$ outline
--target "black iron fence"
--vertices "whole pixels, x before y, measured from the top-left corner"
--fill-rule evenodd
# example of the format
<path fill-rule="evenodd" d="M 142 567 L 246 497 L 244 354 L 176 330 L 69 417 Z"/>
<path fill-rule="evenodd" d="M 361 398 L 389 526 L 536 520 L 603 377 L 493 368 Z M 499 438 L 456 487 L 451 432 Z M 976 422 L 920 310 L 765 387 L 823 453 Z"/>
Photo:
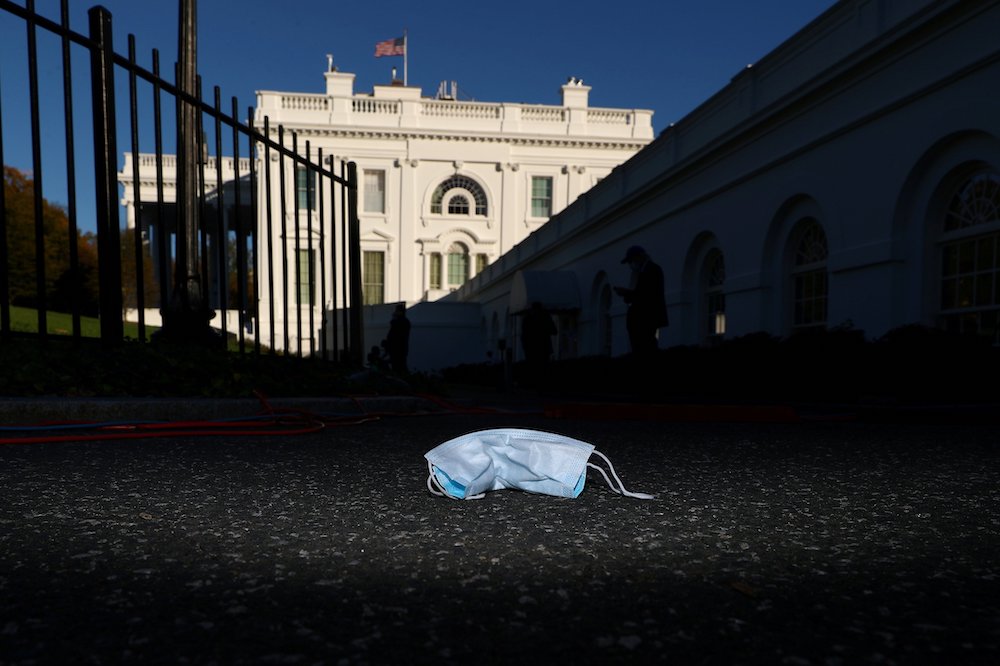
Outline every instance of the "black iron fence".
<path fill-rule="evenodd" d="M 30 141 L 30 169 L 5 168 L 0 203 L 0 338 L 8 339 L 17 328 L 11 308 L 29 307 L 35 318 L 32 335 L 84 337 L 87 315 L 97 315 L 101 339 L 114 343 L 129 335 L 145 341 L 152 338 L 159 322 L 149 321 L 176 301 L 181 262 L 196 262 L 206 305 L 215 313 L 211 326 L 242 351 L 269 351 L 361 361 L 361 290 L 357 206 L 358 177 L 355 166 L 299 142 L 297 135 L 255 116 L 251 106 L 242 122 L 236 97 L 225 111 L 217 86 L 210 102 L 185 92 L 161 75 L 158 50 L 153 50 L 150 69 L 137 64 L 135 38 L 129 34 L 127 56 L 114 52 L 110 13 L 100 6 L 90 9 L 87 36 L 70 28 L 68 0 L 61 0 L 59 21 L 36 14 L 33 0 L 21 4 L 0 0 L 3 18 L 23 23 L 26 48 L 22 62 L 0 62 L 0 84 L 16 68 L 26 68 L 27 131 L 15 138 Z M 177 145 L 182 104 L 198 110 L 197 254 L 191 259 L 180 249 L 182 226 L 174 188 L 181 179 L 169 147 Z M 59 56 L 47 54 L 61 74 L 61 94 L 42 96 L 39 85 L 40 35 L 59 44 Z M 89 105 L 79 106 L 73 98 L 82 78 L 72 67 L 82 57 L 89 61 Z M 62 204 L 53 207 L 46 198 L 46 180 L 56 175 Z M 48 319 L 55 311 L 69 316 L 70 328 L 53 334 Z M 5 123 L 3 90 L 0 85 L 0 162 L 4 163 Z M 93 142 L 78 139 L 80 127 L 93 131 Z M 117 96 L 115 82 L 127 81 L 127 95 Z M 51 166 L 53 150 L 44 143 L 58 144 L 58 164 Z M 61 114 L 54 114 L 53 97 L 60 98 Z M 126 225 L 120 223 L 123 202 L 126 206 Z M 79 186 L 92 178 L 93 188 Z M 119 153 L 122 140 L 129 148 Z"/>

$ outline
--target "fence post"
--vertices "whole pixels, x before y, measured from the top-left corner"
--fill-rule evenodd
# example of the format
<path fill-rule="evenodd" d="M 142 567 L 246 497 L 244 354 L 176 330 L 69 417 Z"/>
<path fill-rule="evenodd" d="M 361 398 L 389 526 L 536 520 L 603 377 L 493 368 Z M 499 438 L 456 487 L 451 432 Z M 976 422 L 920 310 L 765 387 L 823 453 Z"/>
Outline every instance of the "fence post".
<path fill-rule="evenodd" d="M 90 37 L 95 44 L 91 48 L 91 84 L 92 88 L 95 158 L 95 208 L 98 243 L 100 328 L 102 342 L 107 343 L 121 343 L 124 336 L 119 217 L 118 211 L 117 158 L 114 82 L 114 59 L 111 14 L 103 7 L 97 6 L 88 10 Z"/>
<path fill-rule="evenodd" d="M 152 338 L 183 344 L 195 344 L 223 349 L 226 340 L 210 327 L 209 322 L 217 314 L 208 307 L 205 264 L 208 255 L 202 252 L 200 212 L 203 198 L 204 163 L 200 155 L 201 145 L 200 85 L 197 74 L 197 16 L 195 0 L 179 0 L 177 83 L 176 104 L 177 177 L 176 192 L 177 217 L 173 290 L 168 304 L 162 307 L 163 327 Z"/>
<path fill-rule="evenodd" d="M 0 264 L 0 341 L 6 341 L 10 336 L 11 331 L 9 285 L 9 265 L 8 234 L 5 193 L 6 171 L 3 148 L 3 126 L 2 93 L 0 91 L 0 212 Z"/>
<path fill-rule="evenodd" d="M 350 303 L 349 307 L 350 327 L 350 345 L 348 349 L 348 358 L 350 362 L 358 366 L 362 365 L 364 350 L 362 327 L 363 298 L 362 291 L 360 237 L 360 223 L 358 215 L 358 179 L 357 164 L 353 162 L 348 162 L 348 193 L 349 261 Z"/>

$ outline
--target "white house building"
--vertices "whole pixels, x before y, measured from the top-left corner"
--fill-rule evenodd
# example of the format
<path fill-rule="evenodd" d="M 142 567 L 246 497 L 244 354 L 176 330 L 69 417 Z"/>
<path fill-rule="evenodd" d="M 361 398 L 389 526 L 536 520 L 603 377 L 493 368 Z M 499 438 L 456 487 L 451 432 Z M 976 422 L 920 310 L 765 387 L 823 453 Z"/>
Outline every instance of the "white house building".
<path fill-rule="evenodd" d="M 424 97 L 420 88 L 401 85 L 375 85 L 371 93 L 354 92 L 355 74 L 327 70 L 324 93 L 258 92 L 255 125 L 262 130 L 266 116 L 275 141 L 280 127 L 287 147 L 294 132 L 300 154 L 308 141 L 310 155 L 336 166 L 349 161 L 357 164 L 361 188 L 359 207 L 363 292 L 365 304 L 432 301 L 450 293 L 530 235 L 653 139 L 652 110 L 594 108 L 589 105 L 590 88 L 575 78 L 562 85 L 560 105 L 544 105 L 459 101 L 454 86 L 443 86 L 435 98 Z M 327 252 L 334 233 L 325 234 L 327 246 L 320 246 L 320 214 L 305 171 L 282 159 L 283 179 L 272 173 L 270 193 L 258 186 L 257 236 L 275 248 L 282 247 L 280 233 L 300 244 L 286 243 L 289 266 L 310 265 L 316 258 L 301 253 Z M 136 202 L 131 154 L 119 175 L 130 227 L 157 200 L 154 158 L 139 155 L 140 193 Z M 300 330 L 300 322 L 283 320 L 298 317 L 299 307 L 260 305 L 262 335 L 271 328 Z M 332 288 L 327 303 L 312 303 L 313 331 L 305 330 L 303 336 L 313 338 L 325 316 L 343 304 Z M 268 264 L 257 258 L 261 281 L 275 286 L 275 294 L 299 294 L 302 284 L 283 290 L 283 274 L 268 274 Z M 170 157 L 164 163 L 164 201 L 174 201 L 175 165 Z M 271 204 L 271 236 L 268 240 L 264 219 L 268 200 Z M 214 161 L 206 166 L 206 184 L 215 183 Z M 290 190 L 294 187 L 302 206 L 293 206 Z M 280 208 L 282 182 L 286 183 L 285 209 Z M 277 154 L 272 154 L 273 171 L 279 171 Z M 281 349 L 283 340 L 263 340 Z M 275 312 L 275 322 L 263 321 Z M 244 201 L 251 188 L 242 188 Z M 299 339 L 287 341 L 295 349 Z"/>
<path fill-rule="evenodd" d="M 516 350 L 520 311 L 537 299 L 559 314 L 561 356 L 627 353 L 623 305 L 611 290 L 628 281 L 627 270 L 619 263 L 629 245 L 643 245 L 664 270 L 671 325 L 660 332 L 660 347 L 695 344 L 762 331 L 783 337 L 801 329 L 851 326 L 873 339 L 899 326 L 917 323 L 951 330 L 972 331 L 1000 340 L 1000 72 L 1000 2 L 953 0 L 841 0 L 751 67 L 735 74 L 731 82 L 650 144 L 448 297 L 449 301 L 478 304 L 484 350 L 503 340 Z"/>
<path fill-rule="evenodd" d="M 400 85 L 375 85 L 371 94 L 354 92 L 355 74 L 328 70 L 325 94 L 258 92 L 257 126 L 267 117 L 273 132 L 278 125 L 297 134 L 299 145 L 309 140 L 310 150 L 357 164 L 362 192 L 359 207 L 364 304 L 433 301 L 453 291 L 519 243 L 653 139 L 651 110 L 590 108 L 589 87 L 574 78 L 561 87 L 561 104 L 556 106 L 458 101 L 454 94 L 425 98 L 420 88 Z M 299 219 L 300 231 L 305 234 L 306 220 Z"/>

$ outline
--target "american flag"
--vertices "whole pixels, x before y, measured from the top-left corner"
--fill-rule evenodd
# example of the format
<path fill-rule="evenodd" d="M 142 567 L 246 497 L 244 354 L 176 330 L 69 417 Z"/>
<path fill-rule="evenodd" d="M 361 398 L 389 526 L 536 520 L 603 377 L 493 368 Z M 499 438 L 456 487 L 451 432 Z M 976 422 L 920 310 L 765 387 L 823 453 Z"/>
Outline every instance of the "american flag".
<path fill-rule="evenodd" d="M 383 41 L 377 43 L 375 49 L 375 57 L 392 56 L 396 56 L 405 55 L 405 37 L 400 37 Z"/>

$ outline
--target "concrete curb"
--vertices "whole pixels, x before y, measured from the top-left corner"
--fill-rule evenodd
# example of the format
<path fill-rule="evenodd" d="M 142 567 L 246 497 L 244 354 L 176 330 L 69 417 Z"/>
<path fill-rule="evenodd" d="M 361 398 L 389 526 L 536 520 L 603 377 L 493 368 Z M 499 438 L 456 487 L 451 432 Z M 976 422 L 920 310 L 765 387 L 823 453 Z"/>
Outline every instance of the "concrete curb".
<path fill-rule="evenodd" d="M 506 401 L 480 396 L 478 400 L 463 398 L 437 400 L 416 396 L 366 396 L 362 397 L 290 398 L 270 398 L 267 405 L 276 410 L 298 410 L 326 417 L 399 414 L 464 412 L 471 413 L 529 412 L 543 414 L 548 418 L 570 420 L 645 420 L 671 422 L 752 422 L 793 423 L 803 421 L 837 421 L 976 424 L 1000 425 L 1000 404 L 895 405 L 773 404 L 769 405 L 596 402 L 569 401 L 557 402 L 543 398 Z M 34 398 L 0 398 L 0 425 L 33 425 L 56 422 L 161 421 L 170 422 L 249 418 L 266 413 L 267 406 L 258 399 L 178 398 Z"/>
<path fill-rule="evenodd" d="M 53 398 L 0 398 L 0 424 L 20 425 L 50 422 L 149 421 L 180 421 L 248 418 L 266 413 L 266 406 L 257 399 L 171 398 Z M 441 411 L 441 407 L 431 401 L 411 396 L 376 396 L 353 398 L 276 398 L 267 400 L 272 409 L 300 410 L 323 416 L 344 416 L 377 413 L 397 413 L 434 412 Z"/>

